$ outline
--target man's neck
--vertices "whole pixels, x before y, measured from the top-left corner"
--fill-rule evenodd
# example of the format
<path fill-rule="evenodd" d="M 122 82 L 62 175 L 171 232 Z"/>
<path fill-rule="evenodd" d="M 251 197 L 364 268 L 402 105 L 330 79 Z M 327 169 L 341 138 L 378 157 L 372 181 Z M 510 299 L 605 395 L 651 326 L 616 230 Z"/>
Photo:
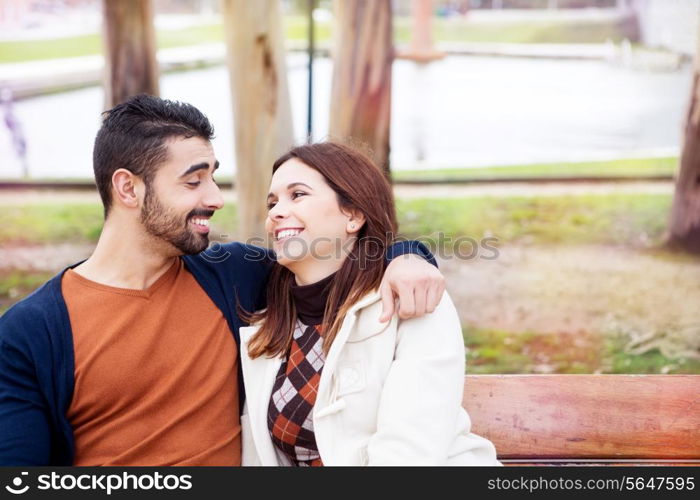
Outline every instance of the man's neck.
<path fill-rule="evenodd" d="M 138 231 L 136 227 L 124 230 L 128 225 L 111 224 L 106 222 L 94 252 L 87 260 L 73 270 L 90 281 L 113 287 L 140 290 L 145 290 L 158 280 L 170 267 L 177 257 L 174 253 L 165 251 L 164 245 L 159 245 L 146 235 Z"/>

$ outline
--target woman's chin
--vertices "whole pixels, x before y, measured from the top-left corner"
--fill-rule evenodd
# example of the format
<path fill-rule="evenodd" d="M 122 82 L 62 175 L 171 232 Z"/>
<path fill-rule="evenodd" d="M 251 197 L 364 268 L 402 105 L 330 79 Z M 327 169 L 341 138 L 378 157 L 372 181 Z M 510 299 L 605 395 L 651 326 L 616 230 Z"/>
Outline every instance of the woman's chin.
<path fill-rule="evenodd" d="M 295 268 L 299 268 L 305 260 L 307 260 L 308 256 L 301 256 L 291 255 L 285 252 L 284 249 L 280 249 L 274 248 L 276 255 L 276 260 L 278 264 L 289 269 L 293 272 Z"/>
<path fill-rule="evenodd" d="M 276 253 L 276 260 L 278 264 L 284 267 L 291 268 L 293 268 L 297 262 L 298 261 L 296 261 L 285 256 L 279 253 Z"/>
<path fill-rule="evenodd" d="M 273 243 L 273 248 L 277 256 L 278 263 L 285 266 L 284 262 L 297 262 L 306 259 L 310 257 L 308 244 L 302 238 L 287 238 L 281 241 L 277 241 Z"/>

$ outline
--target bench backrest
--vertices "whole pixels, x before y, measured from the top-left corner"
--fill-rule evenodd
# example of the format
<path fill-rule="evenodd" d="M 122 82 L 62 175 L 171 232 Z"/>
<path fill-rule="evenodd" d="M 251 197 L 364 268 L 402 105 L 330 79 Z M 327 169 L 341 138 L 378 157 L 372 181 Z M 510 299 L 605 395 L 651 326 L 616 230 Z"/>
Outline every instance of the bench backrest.
<path fill-rule="evenodd" d="M 505 462 L 607 462 L 651 462 L 700 463 L 700 375 L 467 375 L 463 403 L 471 418 L 473 432 L 488 438 L 495 444 L 500 459 Z"/>

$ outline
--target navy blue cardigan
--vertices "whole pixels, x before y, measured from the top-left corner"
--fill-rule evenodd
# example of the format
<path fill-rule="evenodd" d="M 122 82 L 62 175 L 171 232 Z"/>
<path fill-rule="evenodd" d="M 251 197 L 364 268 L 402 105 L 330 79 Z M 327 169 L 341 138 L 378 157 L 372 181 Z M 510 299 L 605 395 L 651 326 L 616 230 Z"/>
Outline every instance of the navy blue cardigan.
<path fill-rule="evenodd" d="M 68 312 L 61 291 L 61 280 L 64 270 L 0 317 L 0 465 L 7 466 L 72 465 L 74 456 L 73 431 L 66 416 L 72 398 L 74 385 L 74 366 L 72 333 Z M 226 318 L 237 345 L 239 345 L 239 327 L 243 325 L 236 312 L 238 303 L 249 312 L 264 307 L 267 278 L 274 260 L 272 251 L 239 243 L 222 245 L 215 245 L 199 255 L 183 257 L 185 265 Z M 388 259 L 407 253 L 419 254 L 436 265 L 431 253 L 417 241 L 395 243 L 386 254 Z M 245 396 L 239 363 L 239 396 L 242 409 Z"/>

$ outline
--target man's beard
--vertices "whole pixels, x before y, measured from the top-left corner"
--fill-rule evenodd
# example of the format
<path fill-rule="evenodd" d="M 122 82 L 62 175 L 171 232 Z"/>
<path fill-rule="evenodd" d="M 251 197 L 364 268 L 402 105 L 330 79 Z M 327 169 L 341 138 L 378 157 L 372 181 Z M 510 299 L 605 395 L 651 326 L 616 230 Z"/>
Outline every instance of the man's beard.
<path fill-rule="evenodd" d="M 147 185 L 144 203 L 140 215 L 141 222 L 148 233 L 153 236 L 171 244 L 181 252 L 187 255 L 200 253 L 206 249 L 209 243 L 208 234 L 198 233 L 189 228 L 189 222 L 192 217 L 199 216 L 210 217 L 214 212 L 210 210 L 193 210 L 184 218 L 173 211 L 163 206 L 151 187 Z"/>

